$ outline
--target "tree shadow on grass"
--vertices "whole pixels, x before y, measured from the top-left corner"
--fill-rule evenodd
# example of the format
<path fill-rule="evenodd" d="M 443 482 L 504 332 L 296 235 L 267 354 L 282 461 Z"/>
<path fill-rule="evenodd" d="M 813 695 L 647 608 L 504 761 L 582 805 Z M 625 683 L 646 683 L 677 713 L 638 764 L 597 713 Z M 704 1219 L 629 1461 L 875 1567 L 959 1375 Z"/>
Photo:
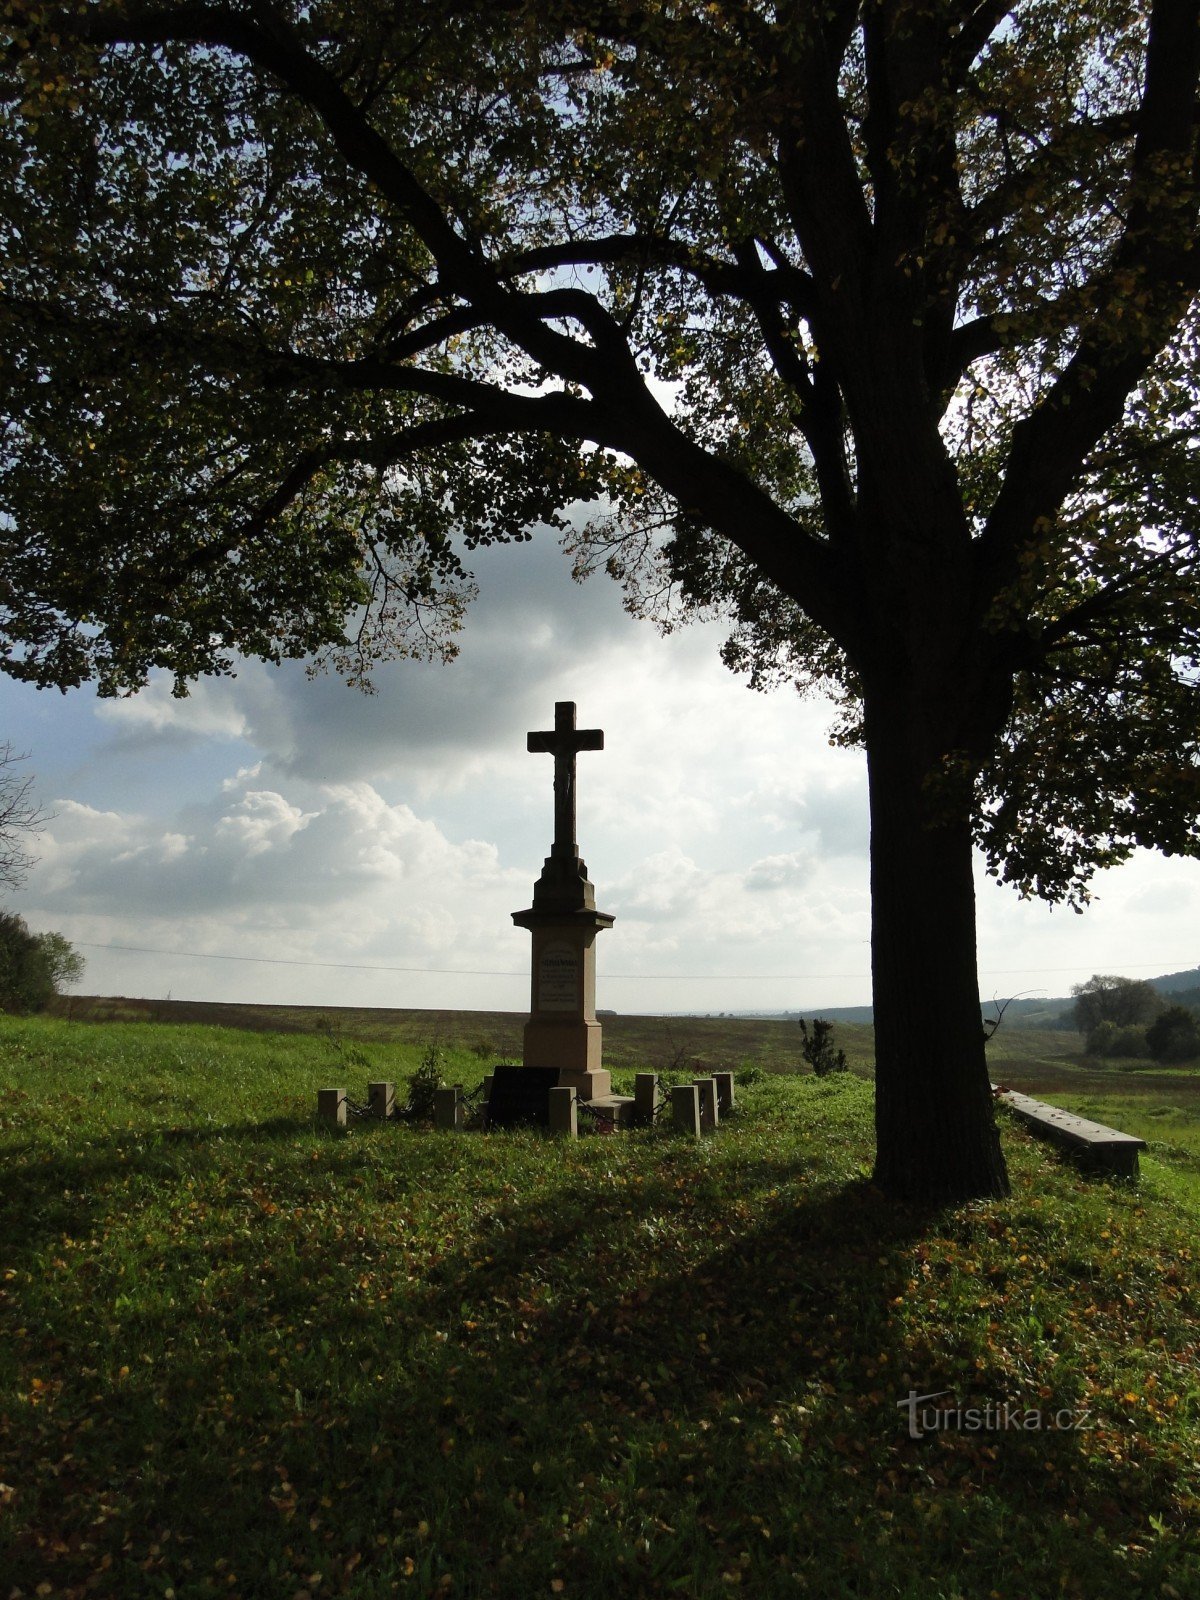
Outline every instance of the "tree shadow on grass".
<path fill-rule="evenodd" d="M 896 1208 L 866 1183 L 803 1190 L 792 1165 L 762 1161 L 744 1175 L 747 1187 L 778 1198 L 746 1226 L 701 1203 L 692 1207 L 692 1224 L 709 1245 L 694 1256 L 647 1242 L 631 1252 L 627 1231 L 609 1214 L 591 1214 L 564 1188 L 559 1214 L 518 1206 L 497 1241 L 493 1228 L 428 1274 L 421 1318 L 441 1339 L 418 1360 L 432 1405 L 420 1405 L 421 1380 L 381 1396 L 380 1423 L 425 1441 L 425 1461 L 410 1477 L 410 1493 L 437 1470 L 433 1454 L 461 1453 L 459 1513 L 441 1531 L 456 1549 L 496 1549 L 519 1585 L 546 1579 L 525 1558 L 528 1509 L 583 1532 L 564 1552 L 577 1567 L 600 1561 L 622 1567 L 621 1593 L 658 1593 L 690 1573 L 698 1592 L 718 1593 L 752 1564 L 759 1592 L 805 1573 L 819 1594 L 899 1593 L 906 1572 L 916 1596 L 957 1577 L 968 1593 L 1128 1592 L 1128 1559 L 1121 1542 L 1139 1538 L 1164 1486 L 1162 1474 L 1096 1471 L 1088 1431 L 1052 1430 L 1053 1399 L 988 1391 L 989 1376 L 955 1363 L 950 1339 L 917 1371 L 890 1309 L 911 1268 L 910 1246 L 929 1232 L 930 1215 Z M 1040 1419 L 1039 1425 L 972 1431 L 952 1422 L 955 1409 L 988 1401 Z M 948 1425 L 910 1438 L 906 1395 L 947 1390 Z M 472 1510 L 471 1483 L 506 1480 L 509 1528 L 497 1541 L 496 1525 Z M 1168 1543 L 1143 1562 L 1143 1578 L 1157 1584 L 1171 1573 Z M 663 1183 L 641 1196 L 651 1218 L 672 1190 Z M 479 1321 L 490 1299 L 493 1327 L 481 1340 Z M 474 1592 L 490 1592 L 480 1569 Z"/>
<path fill-rule="evenodd" d="M 1154 1483 L 1131 1481 L 1128 1503 L 1106 1509 L 1083 1435 L 932 1433 L 910 1440 L 903 1398 L 973 1381 L 939 1344 L 920 1370 L 893 1311 L 931 1218 L 895 1208 L 868 1185 L 821 1182 L 794 1159 L 740 1161 L 734 1173 L 707 1164 L 702 1151 L 664 1141 L 658 1164 L 604 1164 L 528 1138 L 525 1159 L 540 1181 L 533 1195 L 486 1168 L 487 1144 L 431 1137 L 408 1146 L 405 1162 L 438 1178 L 438 1190 L 352 1205 L 350 1183 L 388 1177 L 388 1147 L 363 1140 L 357 1161 L 308 1182 L 312 1140 L 279 1164 L 269 1217 L 203 1236 L 203 1259 L 166 1278 L 176 1303 L 157 1300 L 119 1313 L 119 1341 L 86 1358 L 111 1370 L 76 1387 L 78 1414 L 58 1445 L 68 1476 L 24 1464 L 25 1529 L 11 1549 L 12 1582 L 99 1580 L 99 1593 L 169 1579 L 177 1594 L 393 1593 L 492 1595 L 717 1595 L 741 1586 L 756 1594 L 889 1595 L 1058 1593 L 1063 1573 L 1078 1569 L 1093 1595 L 1128 1593 L 1126 1544 L 1157 1505 Z M 166 1151 L 253 1134 L 273 1150 L 303 1131 L 294 1120 L 164 1134 Z M 44 1196 L 110 1172 L 155 1177 L 150 1151 L 99 1151 L 108 1167 L 40 1177 Z M 21 1422 L 65 1423 L 78 1354 L 62 1364 L 62 1395 Z M 100 1307 L 78 1308 L 80 1340 Z"/>
<path fill-rule="evenodd" d="M 4 1152 L 4 1182 L 0 1189 L 0 1235 L 6 1268 L 26 1267 L 62 1234 L 78 1238 L 93 1230 L 106 1211 L 112 1188 L 134 1181 L 170 1181 L 186 1176 L 180 1164 L 180 1152 L 203 1154 L 226 1148 L 231 1152 L 250 1146 L 281 1146 L 313 1131 L 313 1119 L 279 1116 L 263 1119 L 145 1127 L 134 1130 L 114 1129 L 105 1134 L 87 1133 L 76 1147 L 48 1146 L 34 1138 L 7 1141 Z"/>

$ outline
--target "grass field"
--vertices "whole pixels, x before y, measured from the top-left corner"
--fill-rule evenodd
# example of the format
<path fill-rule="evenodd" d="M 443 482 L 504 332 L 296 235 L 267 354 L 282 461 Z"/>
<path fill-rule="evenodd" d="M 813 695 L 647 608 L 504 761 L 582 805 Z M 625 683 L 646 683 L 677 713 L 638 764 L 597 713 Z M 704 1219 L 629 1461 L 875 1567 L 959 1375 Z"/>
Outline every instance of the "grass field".
<path fill-rule="evenodd" d="M 290 1032 L 348 1038 L 367 1043 L 411 1045 L 424 1049 L 430 1042 L 492 1060 L 521 1058 L 524 1013 L 231 1005 L 128 999 L 89 998 L 59 1002 L 60 1012 L 83 1020 L 196 1022 L 253 1031 Z M 697 1062 L 713 1070 L 733 1068 L 752 1061 L 766 1070 L 793 1071 L 800 1065 L 800 1034 L 796 1023 L 727 1017 L 671 1017 L 604 1015 L 605 1064 L 617 1070 L 688 1068 Z M 871 1029 L 848 1025 L 837 1032 L 853 1064 L 867 1070 L 871 1059 Z"/>
<path fill-rule="evenodd" d="M 132 1021 L 0 1020 L 0 1595 L 325 1598 L 329 1596 L 875 1596 L 914 1600 L 1187 1597 L 1200 1592 L 1200 1271 L 1196 1258 L 1197 1082 L 1192 1074 L 1107 1073 L 1038 1039 L 994 1053 L 995 1077 L 1055 1094 L 1089 1114 L 1110 1103 L 1157 1130 L 1140 1186 L 1084 1180 L 1014 1126 L 1005 1125 L 1013 1198 L 925 1216 L 896 1210 L 869 1186 L 871 1083 L 857 1074 L 822 1080 L 783 1071 L 794 1027 L 754 1044 L 755 1025 L 641 1024 L 661 1066 L 763 1064 L 732 1120 L 698 1146 L 660 1130 L 560 1144 L 531 1133 L 449 1135 L 360 1121 L 339 1137 L 313 1123 L 316 1087 L 408 1075 L 437 1032 L 449 1081 L 478 1082 L 491 1052 L 514 1053 L 502 1019 L 445 1014 L 411 1030 L 326 1014 L 330 1024 L 273 1032 Z M 614 1019 L 605 1035 L 624 1071 L 641 1064 L 633 1019 Z M 917 1439 L 903 1403 L 910 1392 L 943 1395 L 917 1410 Z M 870 1032 L 843 1032 L 862 1071 Z"/>

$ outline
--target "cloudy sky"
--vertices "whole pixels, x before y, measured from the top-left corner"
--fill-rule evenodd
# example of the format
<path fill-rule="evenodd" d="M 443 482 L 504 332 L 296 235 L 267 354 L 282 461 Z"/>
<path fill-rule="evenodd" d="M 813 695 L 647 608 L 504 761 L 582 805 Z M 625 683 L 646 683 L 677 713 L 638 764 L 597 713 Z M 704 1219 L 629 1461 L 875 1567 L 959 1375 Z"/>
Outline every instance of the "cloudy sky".
<path fill-rule="evenodd" d="M 34 691 L 0 678 L 0 738 L 29 753 L 40 801 L 55 815 L 38 843 L 40 862 L 10 904 L 37 930 L 59 929 L 87 956 L 86 993 L 265 1002 L 522 1010 L 528 1006 L 528 933 L 512 926 L 510 912 L 526 907 L 552 832 L 551 759 L 525 753 L 526 730 L 550 727 L 556 699 L 577 701 L 580 725 L 605 729 L 605 751 L 579 757 L 579 837 L 601 907 L 618 920 L 598 941 L 598 1004 L 628 1012 L 806 1009 L 870 1001 L 866 786 L 863 757 L 828 746 L 829 708 L 786 691 L 759 696 L 719 664 L 720 629 L 694 626 L 668 638 L 623 613 L 619 589 L 602 576 L 576 586 L 552 538 L 471 558 L 481 587 L 453 666 L 400 663 L 380 671 L 373 698 L 302 670 L 246 664 L 235 679 L 205 683 L 177 702 L 164 681 L 125 701 Z M 1144 854 L 1096 882 L 1097 901 L 1084 916 L 1023 902 L 979 873 L 980 961 L 984 997 L 1029 991 L 1059 995 L 1097 970 L 1153 977 L 1200 961 L 1200 865 Z"/>

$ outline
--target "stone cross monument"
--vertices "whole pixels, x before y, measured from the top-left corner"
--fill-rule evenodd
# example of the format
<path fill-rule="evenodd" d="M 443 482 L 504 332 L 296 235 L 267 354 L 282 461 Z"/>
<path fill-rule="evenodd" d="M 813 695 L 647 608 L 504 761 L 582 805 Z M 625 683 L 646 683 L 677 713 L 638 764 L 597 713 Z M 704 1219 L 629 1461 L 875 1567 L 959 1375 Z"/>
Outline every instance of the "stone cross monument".
<path fill-rule="evenodd" d="M 579 1100 L 593 1100 L 610 1094 L 611 1075 L 601 1068 L 601 1027 L 595 1016 L 595 936 L 613 925 L 614 917 L 596 910 L 593 886 L 575 840 L 576 755 L 579 751 L 603 749 L 603 731 L 576 728 L 576 708 L 574 702 L 557 702 L 554 730 L 528 733 L 527 751 L 554 755 L 554 841 L 534 890 L 532 908 L 511 914 L 516 925 L 530 929 L 532 935 L 531 1014 L 524 1031 L 524 1066 L 557 1071 L 557 1086 L 577 1088 Z"/>

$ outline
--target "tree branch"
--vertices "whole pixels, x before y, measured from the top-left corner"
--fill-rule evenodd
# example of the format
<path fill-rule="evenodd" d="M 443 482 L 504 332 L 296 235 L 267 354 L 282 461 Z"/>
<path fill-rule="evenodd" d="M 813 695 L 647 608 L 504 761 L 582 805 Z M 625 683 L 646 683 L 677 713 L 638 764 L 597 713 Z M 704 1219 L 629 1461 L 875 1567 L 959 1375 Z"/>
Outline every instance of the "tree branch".
<path fill-rule="evenodd" d="M 839 100 L 838 63 L 818 30 L 808 27 L 798 31 L 806 46 L 798 59 L 780 70 L 790 103 L 800 109 L 798 125 L 785 127 L 778 137 L 777 161 L 783 191 L 793 226 L 816 282 L 840 291 L 843 302 L 857 285 L 871 258 L 871 220 L 860 184 L 849 132 Z"/>
<path fill-rule="evenodd" d="M 302 451 L 282 478 L 274 492 L 252 511 L 230 537 L 202 546 L 178 565 L 182 575 L 210 568 L 233 553 L 241 544 L 261 533 L 293 503 L 323 469 L 335 463 L 360 463 L 382 468 L 393 466 L 425 449 L 515 431 L 507 424 L 489 422 L 467 413 L 428 420 L 405 429 L 372 437 L 329 441 Z"/>
<path fill-rule="evenodd" d="M 1137 120 L 1134 116 L 1122 115 L 1098 119 L 1088 118 L 1067 122 L 1059 135 L 1043 142 L 1024 165 L 1012 167 L 999 182 L 965 211 L 963 222 L 964 236 L 979 240 L 992 229 L 999 228 L 1009 220 L 1013 201 L 1033 185 L 1038 185 L 1058 169 L 1069 182 L 1077 175 L 1079 155 L 1083 152 L 1131 138 L 1136 132 Z M 973 259 L 981 253 L 984 247 L 981 242 L 970 254 Z M 1007 119 L 1007 109 L 993 114 Z"/>
<path fill-rule="evenodd" d="M 572 266 L 636 265 L 644 263 L 672 268 L 694 277 L 712 296 L 748 299 L 759 283 L 736 264 L 718 259 L 670 236 L 635 233 L 572 241 L 539 247 L 498 259 L 493 267 L 500 280 L 522 273 Z M 812 280 L 807 274 L 791 265 L 778 265 L 766 275 L 773 299 L 793 306 L 798 315 L 805 316 L 812 310 Z"/>
<path fill-rule="evenodd" d="M 942 376 L 943 391 L 948 394 L 952 391 L 974 361 L 996 353 L 1015 343 L 1042 334 L 1062 331 L 1077 319 L 1083 307 L 1093 302 L 1099 286 L 1094 285 L 1083 288 L 1073 286 L 1056 298 L 1039 298 L 1019 311 L 995 313 L 975 318 L 954 328 L 949 336 Z"/>
<path fill-rule="evenodd" d="M 503 288 L 484 256 L 461 237 L 409 167 L 356 106 L 332 72 L 310 55 L 276 18 L 268 27 L 227 6 L 184 3 L 171 11 L 154 8 L 123 13 L 89 12 L 74 26 L 65 18 L 62 27 L 96 44 L 157 44 L 176 42 L 227 48 L 269 72 L 319 116 L 339 152 L 356 171 L 376 184 L 381 193 L 396 206 L 434 257 L 440 278 L 543 366 L 567 379 L 592 387 L 602 376 L 612 384 L 616 341 L 611 341 L 603 370 L 592 347 L 548 329 L 536 308 L 537 296 L 515 296 Z M 596 300 L 589 331 L 609 337 L 620 330 Z M 636 365 L 626 345 L 625 380 L 637 379 Z"/>
<path fill-rule="evenodd" d="M 1046 627 L 1036 642 L 1036 656 L 1045 661 L 1059 649 L 1072 647 L 1075 641 L 1072 637 L 1095 623 L 1104 621 L 1116 615 L 1134 592 L 1167 568 L 1173 568 L 1182 575 L 1190 565 L 1195 570 L 1195 557 L 1179 562 L 1176 550 L 1159 553 L 1126 577 L 1102 586 Z"/>
<path fill-rule="evenodd" d="M 978 0 L 962 22 L 954 43 L 953 61 L 956 79 L 961 80 L 985 46 L 1000 23 L 1012 10 L 1011 0 Z"/>
<path fill-rule="evenodd" d="M 735 264 L 704 253 L 667 235 L 634 233 L 567 241 L 528 249 L 497 258 L 491 268 L 497 280 L 502 283 L 523 274 L 575 267 L 655 264 L 670 267 L 695 277 L 713 298 L 748 298 L 753 286 Z M 384 341 L 406 329 L 409 322 L 455 291 L 436 283 L 423 286 L 389 317 L 379 336 Z M 802 272 L 786 264 L 769 275 L 774 298 L 791 306 L 802 316 L 811 310 L 811 280 Z M 482 313 L 470 321 L 473 314 L 460 308 L 447 313 L 445 322 L 432 325 L 452 333 L 488 322 L 489 317 Z M 431 347 L 429 343 L 413 344 L 414 352 Z"/>
<path fill-rule="evenodd" d="M 828 403 L 829 391 L 827 383 L 819 388 L 809 365 L 792 342 L 780 319 L 778 302 L 771 291 L 778 272 L 767 272 L 760 263 L 755 242 L 746 238 L 735 247 L 740 268 L 748 284 L 747 298 L 778 376 L 794 390 L 799 400 L 798 422 L 813 459 L 829 530 L 836 537 L 849 532 L 854 510 L 846 464 L 839 403 L 832 414 Z"/>

